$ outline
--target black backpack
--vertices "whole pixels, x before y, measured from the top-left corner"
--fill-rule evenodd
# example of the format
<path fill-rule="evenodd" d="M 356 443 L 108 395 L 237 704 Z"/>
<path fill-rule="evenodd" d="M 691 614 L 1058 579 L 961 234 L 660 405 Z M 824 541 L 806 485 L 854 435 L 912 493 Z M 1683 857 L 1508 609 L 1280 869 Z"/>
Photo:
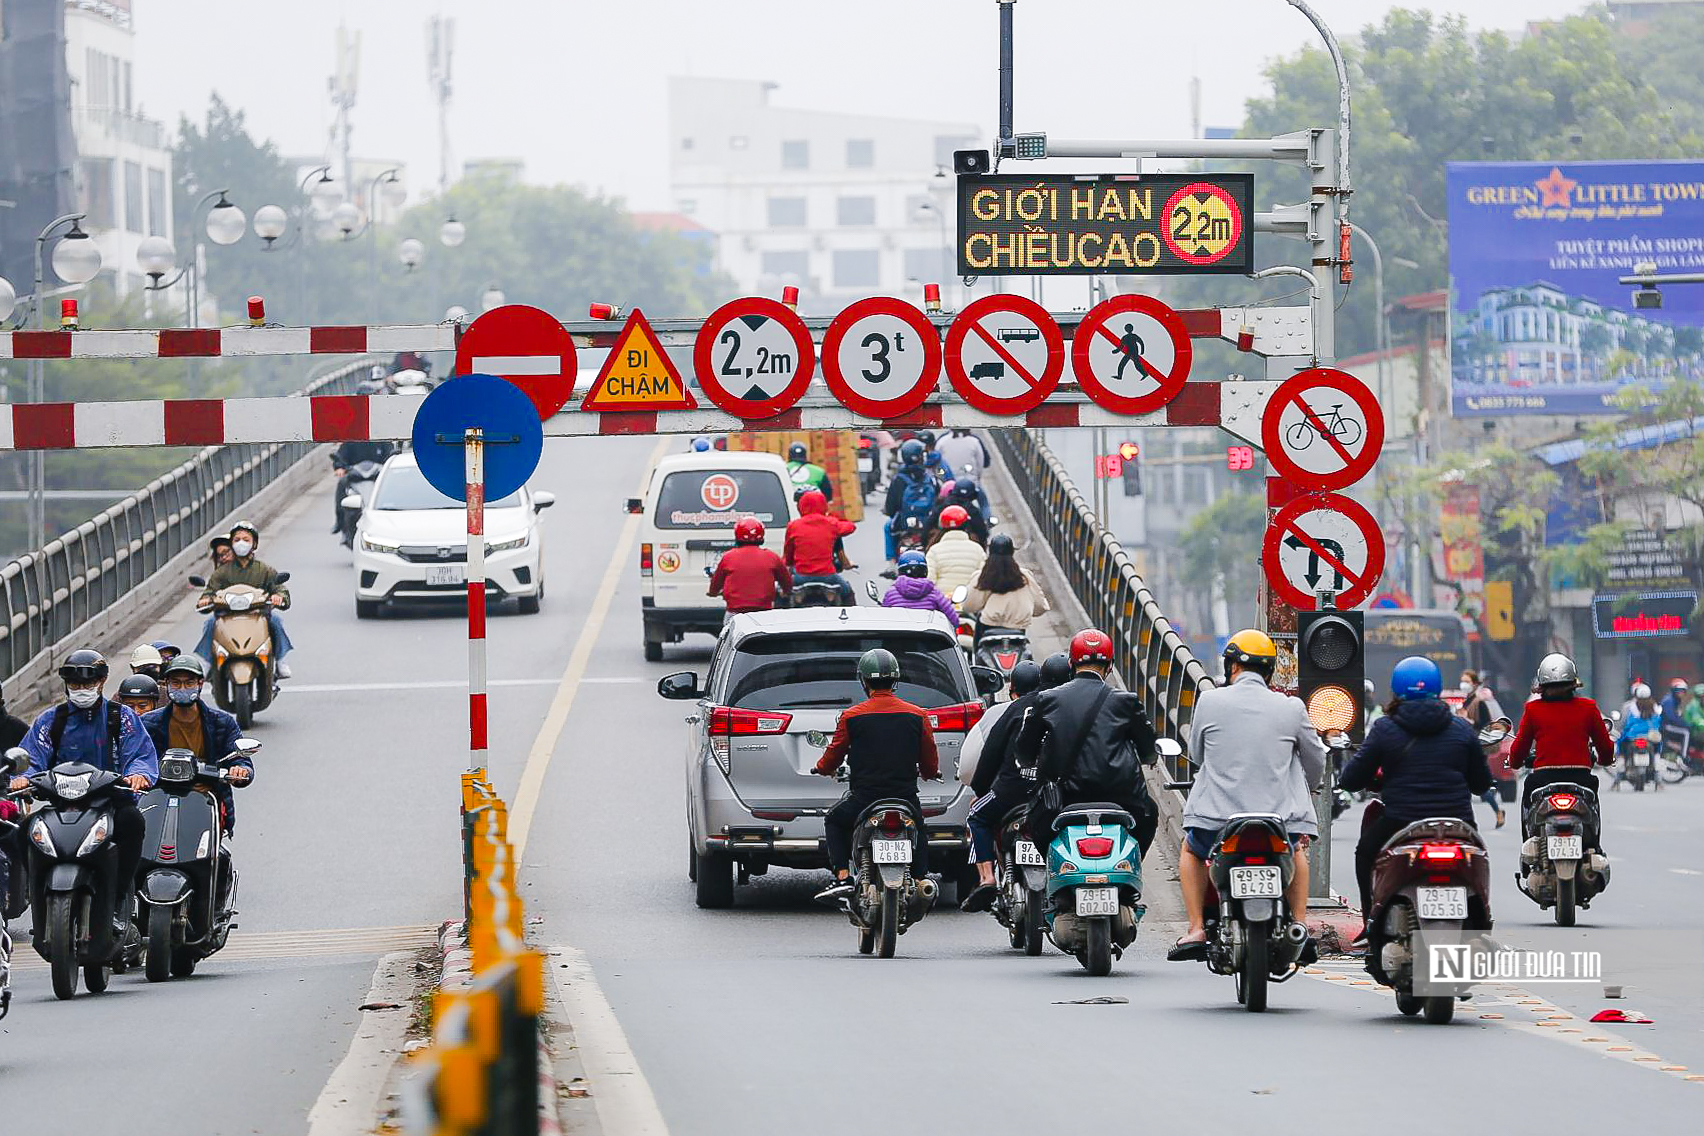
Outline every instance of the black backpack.
<path fill-rule="evenodd" d="M 106 740 L 101 768 L 117 773 L 116 752 L 123 725 L 123 708 L 119 703 L 108 700 L 107 705 L 107 723 Z M 49 725 L 49 737 L 53 752 L 53 764 L 58 764 L 58 753 L 71 709 L 69 703 L 61 703 L 55 707 L 53 718 Z"/>

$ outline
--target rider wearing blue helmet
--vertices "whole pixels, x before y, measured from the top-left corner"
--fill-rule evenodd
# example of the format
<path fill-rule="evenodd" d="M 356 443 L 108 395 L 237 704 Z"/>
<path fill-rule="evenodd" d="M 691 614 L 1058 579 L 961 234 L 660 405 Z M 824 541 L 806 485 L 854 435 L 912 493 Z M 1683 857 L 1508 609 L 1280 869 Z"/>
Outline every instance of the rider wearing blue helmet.
<path fill-rule="evenodd" d="M 896 526 L 903 526 L 914 520 L 920 528 L 934 506 L 940 484 L 939 480 L 925 464 L 925 445 L 914 437 L 902 443 L 899 449 L 900 463 L 888 486 L 883 511 L 889 519 L 884 528 L 887 559 L 896 560 L 897 550 Z"/>
<path fill-rule="evenodd" d="M 1473 797 L 1493 787 L 1490 768 L 1473 727 L 1440 699 L 1442 680 L 1438 666 L 1428 658 L 1410 655 L 1394 666 L 1391 677 L 1393 696 L 1382 717 L 1373 723 L 1361 748 L 1346 765 L 1339 778 L 1338 787 L 1351 792 L 1373 788 L 1376 778 L 1382 778 L 1382 814 L 1364 825 L 1356 851 L 1356 872 L 1363 915 L 1370 909 L 1372 866 L 1383 845 L 1395 834 L 1416 821 L 1437 817 L 1452 817 L 1474 826 Z M 1355 941 L 1365 940 L 1365 927 Z"/>
<path fill-rule="evenodd" d="M 693 439 L 691 445 L 692 452 L 708 452 L 713 448 L 709 437 L 699 436 Z"/>

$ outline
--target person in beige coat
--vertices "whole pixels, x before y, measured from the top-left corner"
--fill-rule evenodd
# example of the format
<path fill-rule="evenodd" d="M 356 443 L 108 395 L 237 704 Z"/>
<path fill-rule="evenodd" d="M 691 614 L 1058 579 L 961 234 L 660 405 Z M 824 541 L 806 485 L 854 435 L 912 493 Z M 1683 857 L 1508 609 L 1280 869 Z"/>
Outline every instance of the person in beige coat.
<path fill-rule="evenodd" d="M 934 581 L 942 592 L 950 595 L 960 586 L 968 587 L 980 574 L 986 555 L 984 549 L 972 539 L 964 526 L 969 517 L 965 510 L 957 506 L 950 506 L 940 514 L 941 534 L 927 554 L 929 578 Z"/>
<path fill-rule="evenodd" d="M 1034 578 L 1017 564 L 1012 539 L 1003 533 L 991 538 L 985 561 L 960 608 L 962 612 L 977 614 L 983 627 L 1026 630 L 1034 619 L 1050 610 L 1049 601 Z"/>

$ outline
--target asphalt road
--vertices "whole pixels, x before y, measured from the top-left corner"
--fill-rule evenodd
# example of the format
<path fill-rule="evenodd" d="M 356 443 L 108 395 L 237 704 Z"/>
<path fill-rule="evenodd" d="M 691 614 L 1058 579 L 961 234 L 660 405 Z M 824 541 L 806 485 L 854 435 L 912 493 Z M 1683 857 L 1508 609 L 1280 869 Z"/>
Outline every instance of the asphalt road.
<path fill-rule="evenodd" d="M 1397 1133 L 1435 1129 L 1441 1116 L 1414 1104 L 1442 1096 L 1472 1130 L 1530 1131 L 1533 1090 L 1568 1093 L 1569 1119 L 1588 1129 L 1625 1121 L 1630 1109 L 1672 1131 L 1704 1092 L 1661 1063 L 1703 1065 L 1698 1001 L 1619 1003 L 1659 1018 L 1656 1026 L 1585 1030 L 1577 1020 L 1539 1028 L 1537 1017 L 1564 1011 L 1487 989 L 1445 1029 L 1398 1018 L 1389 994 L 1359 983 L 1353 963 L 1332 963 L 1274 990 L 1269 1013 L 1249 1016 L 1235 1005 L 1231 981 L 1162 958 L 1178 928 L 1175 892 L 1162 856 L 1149 865 L 1149 922 L 1109 979 L 1093 979 L 1055 950 L 1036 960 L 1011 951 L 992 919 L 939 909 L 904 937 L 893 961 L 857 956 L 852 927 L 809 901 L 825 876 L 777 871 L 740 890 L 733 911 L 698 911 L 684 866 L 684 710 L 653 692 L 660 675 L 706 663 L 710 639 L 669 647 L 663 664 L 642 662 L 636 574 L 621 509 L 658 446 L 653 439 L 551 440 L 536 485 L 560 496 L 547 518 L 547 598 L 541 615 L 491 620 L 492 773 L 517 818 L 531 811 L 522 877 L 537 944 L 585 951 L 673 1134 L 902 1131 L 1025 1132 L 1091 1125 L 1263 1124 L 1366 1123 Z M 104 996 L 54 1003 L 40 967 L 25 967 L 0 1051 L 6 1129 L 62 1131 L 121 1124 L 131 1132 L 297 1132 L 351 1038 L 376 956 L 458 912 L 457 773 L 464 764 L 463 629 L 456 612 L 356 623 L 348 557 L 329 534 L 329 485 L 262 540 L 262 556 L 295 573 L 290 627 L 299 645 L 291 688 L 259 721 L 259 780 L 241 799 L 242 942 L 190 979 L 156 987 L 126 975 Z M 1620 793 L 1608 806 L 1616 882 L 1590 916 L 1634 928 L 1697 926 L 1699 879 L 1665 870 L 1686 864 L 1690 820 L 1704 790 L 1689 784 L 1647 800 Z M 159 1107 L 175 1053 L 196 1085 L 193 1122 L 185 1122 L 186 1093 Z M 1542 922 L 1512 887 L 1496 898 L 1500 920 Z M 879 536 L 868 523 L 853 550 L 874 568 Z M 535 748 L 536 811 L 521 790 L 523 766 Z M 606 613 L 593 602 L 607 571 L 616 585 Z M 540 725 L 568 705 L 559 736 Z M 193 641 L 194 621 L 184 617 L 172 633 Z"/>

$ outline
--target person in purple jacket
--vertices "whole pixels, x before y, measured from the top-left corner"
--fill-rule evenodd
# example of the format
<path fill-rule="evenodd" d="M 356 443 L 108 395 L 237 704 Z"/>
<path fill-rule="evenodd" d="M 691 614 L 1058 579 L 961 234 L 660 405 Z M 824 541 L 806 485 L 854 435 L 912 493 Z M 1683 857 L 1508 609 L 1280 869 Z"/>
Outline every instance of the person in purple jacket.
<path fill-rule="evenodd" d="M 957 614 L 952 602 L 928 576 L 928 563 L 926 554 L 913 550 L 900 555 L 897 565 L 898 576 L 881 601 L 884 608 L 902 608 L 938 611 L 945 616 L 950 624 L 957 625 Z"/>

